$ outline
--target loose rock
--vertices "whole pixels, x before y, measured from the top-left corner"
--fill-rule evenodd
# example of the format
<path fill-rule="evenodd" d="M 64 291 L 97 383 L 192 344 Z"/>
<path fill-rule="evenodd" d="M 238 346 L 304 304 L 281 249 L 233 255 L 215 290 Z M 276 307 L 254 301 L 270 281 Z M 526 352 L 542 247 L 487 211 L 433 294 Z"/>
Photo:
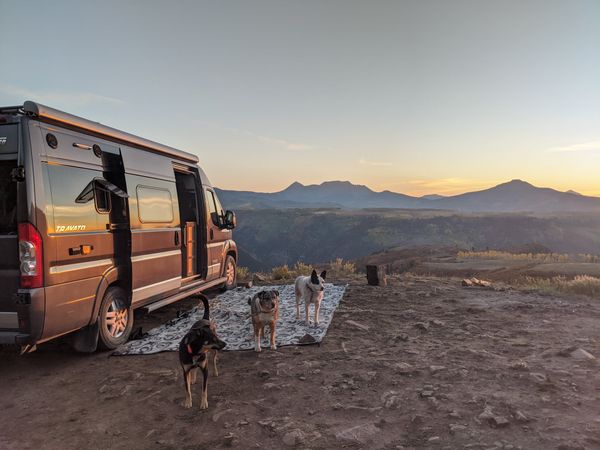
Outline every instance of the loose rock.
<path fill-rule="evenodd" d="M 418 322 L 414 324 L 414 328 L 415 327 L 424 331 L 428 331 L 429 329 L 429 324 L 427 323 L 422 322 Z"/>
<path fill-rule="evenodd" d="M 293 429 L 285 434 L 282 439 L 285 445 L 290 446 L 294 446 L 303 442 L 304 442 L 305 438 L 304 434 L 301 430 L 297 429 Z"/>
<path fill-rule="evenodd" d="M 370 439 L 374 435 L 379 433 L 380 431 L 372 422 L 367 424 L 359 425 L 348 428 L 340 431 L 335 434 L 336 439 L 340 441 L 352 442 L 362 444 L 366 444 Z"/>

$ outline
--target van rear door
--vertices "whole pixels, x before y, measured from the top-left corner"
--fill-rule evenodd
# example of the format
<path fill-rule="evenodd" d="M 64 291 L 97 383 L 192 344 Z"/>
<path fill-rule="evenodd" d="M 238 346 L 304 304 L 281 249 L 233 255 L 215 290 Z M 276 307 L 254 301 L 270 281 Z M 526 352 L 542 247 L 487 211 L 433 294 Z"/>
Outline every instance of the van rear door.
<path fill-rule="evenodd" d="M 20 276 L 19 265 L 17 211 L 18 200 L 17 195 L 17 182 L 14 175 L 18 165 L 19 135 L 19 124 L 0 124 L 0 331 L 14 330 L 19 327 L 14 296 L 18 291 Z"/>

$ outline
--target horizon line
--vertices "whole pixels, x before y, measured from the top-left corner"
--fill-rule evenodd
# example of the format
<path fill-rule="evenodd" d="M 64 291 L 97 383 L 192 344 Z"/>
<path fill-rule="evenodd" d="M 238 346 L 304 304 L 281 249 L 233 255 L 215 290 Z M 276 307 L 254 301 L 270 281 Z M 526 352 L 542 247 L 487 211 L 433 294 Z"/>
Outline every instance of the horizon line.
<path fill-rule="evenodd" d="M 403 192 L 393 191 L 389 189 L 375 190 L 367 185 L 363 184 L 355 183 L 349 180 L 325 180 L 319 183 L 304 184 L 298 181 L 294 181 L 280 189 L 272 191 L 258 191 L 247 189 L 229 189 L 216 186 L 215 187 L 222 190 L 237 192 L 249 192 L 265 194 L 273 194 L 282 192 L 294 185 L 299 185 L 303 187 L 316 186 L 321 186 L 327 183 L 347 183 L 355 186 L 364 187 L 376 193 L 380 193 L 389 192 L 395 194 L 405 195 L 417 198 L 421 198 L 435 195 L 446 198 L 474 192 L 478 192 L 494 188 L 506 184 L 514 182 L 520 182 L 534 187 L 540 189 L 551 189 L 558 192 L 567 193 L 589 197 L 595 197 L 600 198 L 600 194 L 595 195 L 583 194 L 572 189 L 562 190 L 553 187 L 543 186 L 538 186 L 530 182 L 517 178 L 507 181 L 495 184 L 492 181 L 490 186 L 485 188 L 469 190 L 462 192 L 451 194 L 440 194 L 434 191 L 435 192 L 419 195 L 407 194 Z"/>

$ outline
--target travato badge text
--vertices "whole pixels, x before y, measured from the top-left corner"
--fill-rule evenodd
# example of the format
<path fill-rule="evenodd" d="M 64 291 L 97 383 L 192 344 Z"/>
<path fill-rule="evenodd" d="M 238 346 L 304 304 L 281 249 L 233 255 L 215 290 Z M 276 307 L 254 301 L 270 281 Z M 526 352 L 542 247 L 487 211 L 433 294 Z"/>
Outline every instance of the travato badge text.
<path fill-rule="evenodd" d="M 79 231 L 83 231 L 86 229 L 86 225 L 68 225 L 66 226 L 60 225 L 56 227 L 56 232 L 64 232 Z"/>
<path fill-rule="evenodd" d="M 7 141 L 7 137 L 0 137 L 0 145 L 5 145 Z"/>

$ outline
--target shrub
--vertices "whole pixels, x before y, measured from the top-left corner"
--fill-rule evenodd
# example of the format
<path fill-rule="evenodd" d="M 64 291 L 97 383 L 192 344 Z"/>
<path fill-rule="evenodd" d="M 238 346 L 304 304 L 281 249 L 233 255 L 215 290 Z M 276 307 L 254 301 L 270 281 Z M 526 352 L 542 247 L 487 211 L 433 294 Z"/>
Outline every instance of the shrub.
<path fill-rule="evenodd" d="M 338 277 L 347 277 L 352 275 L 356 273 L 356 267 L 354 263 L 347 261 L 345 261 L 341 258 L 337 258 L 336 260 L 329 263 L 329 270 L 333 276 Z"/>
<path fill-rule="evenodd" d="M 293 268 L 293 273 L 294 277 L 301 276 L 306 276 L 310 275 L 313 269 L 313 266 L 304 263 L 300 261 L 296 262 Z"/>
<path fill-rule="evenodd" d="M 271 276 L 273 280 L 281 280 L 288 279 L 292 278 L 292 275 L 286 263 L 286 265 L 274 267 L 271 271 Z"/>
<path fill-rule="evenodd" d="M 239 266 L 237 268 L 237 279 L 240 280 L 248 280 L 250 276 L 250 271 L 247 267 Z"/>

